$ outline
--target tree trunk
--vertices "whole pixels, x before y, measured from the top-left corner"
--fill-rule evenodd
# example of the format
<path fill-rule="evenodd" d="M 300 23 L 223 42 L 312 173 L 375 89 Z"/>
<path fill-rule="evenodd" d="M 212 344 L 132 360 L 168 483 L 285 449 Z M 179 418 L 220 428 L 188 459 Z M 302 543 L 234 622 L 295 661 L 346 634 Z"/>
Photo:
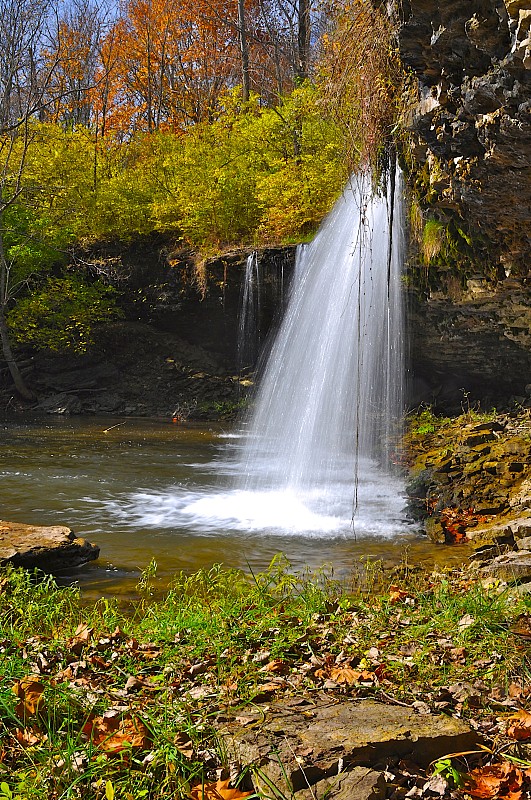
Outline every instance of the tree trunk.
<path fill-rule="evenodd" d="M 4 246 L 3 229 L 4 210 L 1 206 L 3 193 L 0 189 L 0 306 L 0 337 L 3 355 L 17 391 L 23 399 L 30 400 L 34 400 L 35 396 L 27 386 L 23 378 L 13 355 L 5 313 L 6 307 L 6 301 L 8 297 L 8 277 L 9 273 Z"/>
<path fill-rule="evenodd" d="M 26 384 L 23 378 L 13 355 L 5 316 L 4 309 L 0 309 L 0 336 L 3 355 L 17 391 L 22 398 L 26 400 L 34 400 L 35 396 Z"/>
<path fill-rule="evenodd" d="M 248 102 L 250 95 L 249 57 L 245 23 L 245 17 L 244 0 L 238 0 L 238 24 L 241 54 L 242 76 L 242 98 L 244 102 Z"/>
<path fill-rule="evenodd" d="M 310 4 L 311 0 L 299 0 L 298 5 L 298 59 L 296 77 L 297 82 L 301 82 L 308 78 L 309 70 L 310 32 Z"/>

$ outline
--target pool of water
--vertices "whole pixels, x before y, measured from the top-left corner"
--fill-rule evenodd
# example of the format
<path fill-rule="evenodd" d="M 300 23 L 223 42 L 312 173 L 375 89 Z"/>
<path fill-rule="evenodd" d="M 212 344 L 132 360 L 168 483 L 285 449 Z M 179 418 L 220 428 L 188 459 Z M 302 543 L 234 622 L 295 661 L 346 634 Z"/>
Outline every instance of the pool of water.
<path fill-rule="evenodd" d="M 366 557 L 383 560 L 387 564 L 399 562 L 407 550 L 409 560 L 431 564 L 463 559 L 462 553 L 432 545 L 406 520 L 401 483 L 379 476 L 371 464 L 361 465 L 358 477 L 358 501 L 361 511 L 352 527 L 353 488 L 339 483 L 333 490 L 296 497 L 289 489 L 252 492 L 237 488 L 239 432 L 212 426 L 183 427 L 164 421 L 72 418 L 3 422 L 0 428 L 1 517 L 6 520 L 34 524 L 62 524 L 101 547 L 100 559 L 60 579 L 78 582 L 87 596 L 129 594 L 143 570 L 155 559 L 159 586 L 164 587 L 179 570 L 192 571 L 218 563 L 247 570 L 264 570 L 276 554 L 283 553 L 295 569 L 315 569 L 327 564 L 337 576 L 348 576 Z"/>

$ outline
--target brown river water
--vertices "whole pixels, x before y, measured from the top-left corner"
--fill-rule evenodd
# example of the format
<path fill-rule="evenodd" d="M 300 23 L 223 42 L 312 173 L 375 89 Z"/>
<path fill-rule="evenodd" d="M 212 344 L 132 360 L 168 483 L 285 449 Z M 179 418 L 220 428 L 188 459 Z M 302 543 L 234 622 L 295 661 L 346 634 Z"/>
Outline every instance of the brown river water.
<path fill-rule="evenodd" d="M 407 555 L 408 561 L 429 567 L 461 562 L 466 556 L 460 548 L 435 547 L 406 520 L 401 484 L 392 482 L 381 489 L 379 479 L 367 480 L 368 501 L 375 504 L 376 521 L 353 530 L 345 511 L 327 497 L 326 507 L 301 505 L 298 500 L 277 492 L 249 494 L 234 487 L 238 467 L 233 459 L 238 434 L 214 425 L 184 427 L 166 421 L 99 418 L 73 418 L 2 422 L 0 428 L 1 517 L 6 520 L 40 525 L 63 524 L 101 547 L 100 560 L 58 577 L 62 583 L 78 583 L 85 597 L 113 596 L 130 597 L 142 571 L 154 560 L 157 564 L 156 586 L 162 591 L 179 571 L 191 572 L 217 563 L 247 571 L 263 571 L 277 554 L 284 554 L 295 571 L 314 570 L 326 565 L 335 577 L 348 581 L 365 558 L 381 560 L 386 567 L 398 563 Z"/>

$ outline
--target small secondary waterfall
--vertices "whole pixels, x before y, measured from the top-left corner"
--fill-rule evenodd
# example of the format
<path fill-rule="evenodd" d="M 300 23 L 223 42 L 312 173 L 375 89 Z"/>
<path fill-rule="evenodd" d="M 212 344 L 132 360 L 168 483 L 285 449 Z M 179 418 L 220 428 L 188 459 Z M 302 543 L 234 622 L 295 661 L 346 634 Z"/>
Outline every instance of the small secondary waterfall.
<path fill-rule="evenodd" d="M 253 366 L 256 361 L 261 343 L 260 317 L 261 313 L 261 283 L 260 266 L 257 252 L 253 251 L 247 258 L 241 298 L 239 322 L 237 362 L 239 372 Z"/>
<path fill-rule="evenodd" d="M 263 372 L 241 454 L 244 476 L 238 480 L 238 486 L 247 492 L 283 490 L 293 495 L 324 498 L 334 486 L 328 511 L 338 507 L 338 487 L 351 496 L 361 468 L 366 472 L 389 467 L 391 440 L 402 411 L 403 387 L 403 321 L 400 279 L 403 250 L 403 225 L 400 200 L 390 212 L 394 199 L 373 193 L 369 175 L 354 176 L 312 242 L 300 247 L 287 310 Z"/>

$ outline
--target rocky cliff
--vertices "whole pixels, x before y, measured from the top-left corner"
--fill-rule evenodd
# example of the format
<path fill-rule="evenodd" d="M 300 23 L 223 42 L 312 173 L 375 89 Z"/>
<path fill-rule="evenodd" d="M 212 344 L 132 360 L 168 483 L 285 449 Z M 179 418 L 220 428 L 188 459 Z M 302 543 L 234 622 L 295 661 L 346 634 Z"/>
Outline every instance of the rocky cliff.
<path fill-rule="evenodd" d="M 480 396 L 502 396 L 512 393 L 525 399 L 531 373 L 530 237 L 531 233 L 531 7 L 530 0 L 404 0 L 396 10 L 400 56 L 409 78 L 407 84 L 404 160 L 413 201 L 421 210 L 419 241 L 430 220 L 439 238 L 438 250 L 413 263 L 412 281 L 418 292 L 411 313 L 413 369 L 432 393 L 455 401 L 461 388 Z"/>

